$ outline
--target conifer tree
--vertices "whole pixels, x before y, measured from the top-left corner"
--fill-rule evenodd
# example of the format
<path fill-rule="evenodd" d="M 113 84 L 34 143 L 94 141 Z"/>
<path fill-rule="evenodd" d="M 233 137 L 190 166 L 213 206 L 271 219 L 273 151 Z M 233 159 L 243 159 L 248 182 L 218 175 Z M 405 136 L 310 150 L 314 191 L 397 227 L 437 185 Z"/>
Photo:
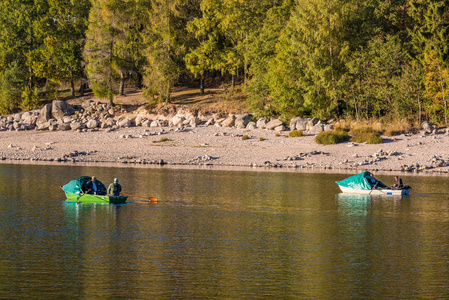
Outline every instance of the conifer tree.
<path fill-rule="evenodd" d="M 42 40 L 38 38 L 35 32 L 34 23 L 48 10 L 47 0 L 5 0 L 0 2 L 0 104 L 0 113 L 8 113 L 19 108 L 22 101 L 22 94 L 31 92 L 34 89 L 36 82 L 30 59 L 30 53 L 42 44 Z"/>
<path fill-rule="evenodd" d="M 90 0 L 82 0 L 70 2 L 63 0 L 48 0 L 49 7 L 47 13 L 35 22 L 36 35 L 43 40 L 43 44 L 32 52 L 30 56 L 35 76 L 48 80 L 56 84 L 66 81 L 71 83 L 71 91 L 72 99 L 75 95 L 75 81 L 80 79 L 85 74 L 82 65 L 82 50 L 84 46 L 85 37 L 85 33 L 87 26 L 87 19 L 90 7 Z"/>

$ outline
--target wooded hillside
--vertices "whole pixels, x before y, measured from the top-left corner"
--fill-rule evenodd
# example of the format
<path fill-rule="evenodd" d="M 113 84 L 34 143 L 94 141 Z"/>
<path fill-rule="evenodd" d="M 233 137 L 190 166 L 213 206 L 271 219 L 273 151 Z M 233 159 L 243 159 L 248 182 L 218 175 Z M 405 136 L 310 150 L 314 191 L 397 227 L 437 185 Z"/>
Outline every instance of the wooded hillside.
<path fill-rule="evenodd" d="M 357 1 L 330 0 L 63 0 L 1 0 L 0 5 L 0 112 L 4 114 L 20 109 L 29 109 L 38 105 L 42 90 L 47 97 L 56 97 L 59 85 L 70 83 L 73 97 L 89 85 L 100 98 L 113 98 L 114 94 L 123 93 L 125 85 L 131 83 L 143 89 L 149 99 L 169 102 L 173 87 L 197 79 L 203 91 L 205 78 L 220 76 L 232 85 L 237 81 L 242 84 L 250 110 L 262 116 L 311 116 L 323 118 L 359 118 L 385 117 L 393 119 L 404 118 L 415 121 L 428 120 L 447 125 L 448 111 L 447 105 L 449 76 L 448 52 L 449 22 L 449 1 L 437 0 L 379 0 Z"/>

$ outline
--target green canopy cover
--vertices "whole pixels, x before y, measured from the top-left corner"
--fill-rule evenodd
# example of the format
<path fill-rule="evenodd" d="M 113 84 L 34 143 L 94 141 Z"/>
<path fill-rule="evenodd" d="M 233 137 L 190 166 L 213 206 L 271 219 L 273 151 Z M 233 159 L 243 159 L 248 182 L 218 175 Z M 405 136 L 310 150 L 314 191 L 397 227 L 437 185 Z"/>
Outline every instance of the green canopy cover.
<path fill-rule="evenodd" d="M 337 184 L 344 187 L 360 190 L 371 190 L 371 186 L 366 178 L 369 177 L 371 173 L 367 171 L 356 175 L 351 176 L 341 181 L 337 181 Z"/>
<path fill-rule="evenodd" d="M 79 195 L 82 193 L 82 189 L 87 182 L 91 180 L 92 176 L 82 176 L 77 179 L 71 181 L 62 187 L 64 191 L 77 195 Z M 98 180 L 96 180 L 97 189 L 106 191 L 106 188 L 103 183 L 102 183 Z"/>

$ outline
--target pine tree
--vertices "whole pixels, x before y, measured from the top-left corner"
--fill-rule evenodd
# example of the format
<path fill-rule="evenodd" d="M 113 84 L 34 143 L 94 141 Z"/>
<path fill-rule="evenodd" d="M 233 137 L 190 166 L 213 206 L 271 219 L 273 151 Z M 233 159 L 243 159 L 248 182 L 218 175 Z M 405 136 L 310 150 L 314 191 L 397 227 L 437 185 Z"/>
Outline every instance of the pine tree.
<path fill-rule="evenodd" d="M 87 26 L 87 19 L 90 7 L 90 0 L 84 0 L 70 2 L 63 0 L 50 0 L 48 12 L 41 17 L 41 19 L 35 22 L 36 34 L 43 40 L 43 44 L 31 53 L 30 57 L 32 61 L 33 71 L 36 77 L 44 78 L 56 84 L 66 81 L 70 82 L 72 98 L 75 97 L 75 89 L 74 82 L 83 77 L 84 73 L 82 65 L 82 50 L 84 46 L 85 37 L 85 33 Z"/>
<path fill-rule="evenodd" d="M 22 100 L 22 93 L 33 90 L 36 84 L 36 80 L 29 57 L 31 52 L 40 47 L 42 40 L 38 38 L 35 32 L 34 24 L 48 9 L 47 1 L 43 0 L 5 0 L 0 2 L 0 103 L 0 113 L 8 113 L 19 108 Z"/>

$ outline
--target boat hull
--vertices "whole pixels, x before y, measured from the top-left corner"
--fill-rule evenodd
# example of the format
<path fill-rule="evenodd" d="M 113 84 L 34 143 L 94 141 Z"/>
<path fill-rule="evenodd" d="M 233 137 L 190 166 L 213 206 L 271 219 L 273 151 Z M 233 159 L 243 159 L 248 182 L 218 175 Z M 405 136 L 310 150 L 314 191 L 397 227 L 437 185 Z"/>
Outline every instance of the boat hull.
<path fill-rule="evenodd" d="M 92 203 L 118 204 L 120 204 L 125 203 L 128 197 L 126 196 L 119 196 L 95 195 L 87 194 L 77 195 L 69 192 L 65 192 L 67 200 L 65 201 L 70 202 Z"/>
<path fill-rule="evenodd" d="M 339 185 L 340 188 L 343 193 L 355 194 L 368 195 L 379 195 L 398 196 L 402 196 L 410 194 L 411 188 L 402 189 L 402 190 L 383 189 L 363 190 L 355 189 L 344 187 Z"/>

